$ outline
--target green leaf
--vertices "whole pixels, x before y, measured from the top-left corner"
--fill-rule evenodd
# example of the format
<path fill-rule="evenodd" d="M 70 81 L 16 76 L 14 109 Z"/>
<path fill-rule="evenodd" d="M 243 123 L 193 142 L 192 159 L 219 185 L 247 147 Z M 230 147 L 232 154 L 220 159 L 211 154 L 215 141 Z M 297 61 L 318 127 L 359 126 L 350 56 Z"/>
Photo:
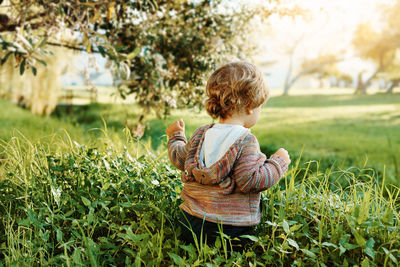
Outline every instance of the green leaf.
<path fill-rule="evenodd" d="M 347 243 L 342 246 L 344 247 L 348 250 L 351 250 L 359 247 L 359 245 Z"/>
<path fill-rule="evenodd" d="M 332 247 L 337 248 L 339 247 L 335 244 L 328 242 L 324 242 L 320 245 L 327 247 Z"/>
<path fill-rule="evenodd" d="M 20 66 L 20 75 L 23 75 L 25 71 L 25 68 L 26 58 L 24 58 L 21 63 Z"/>
<path fill-rule="evenodd" d="M 32 223 L 34 223 L 38 220 L 37 219 L 35 215 L 31 209 L 28 209 L 27 211 L 29 219 Z"/>
<path fill-rule="evenodd" d="M 122 51 L 127 49 L 127 46 L 118 46 L 114 48 L 116 49 L 115 50 L 118 52 Z"/>
<path fill-rule="evenodd" d="M 369 267 L 370 266 L 368 258 L 364 258 L 364 259 L 361 264 L 361 267 Z"/>
<path fill-rule="evenodd" d="M 37 71 L 36 67 L 32 66 L 31 65 L 31 69 L 34 76 L 36 76 L 37 72 Z"/>
<path fill-rule="evenodd" d="M 10 53 L 7 53 L 1 61 L 1 65 L 2 65 L 6 62 L 8 58 L 12 53 L 13 52 L 8 52 Z"/>
<path fill-rule="evenodd" d="M 391 208 L 387 208 L 385 211 L 384 216 L 383 214 L 382 220 L 385 224 L 389 225 L 393 225 L 393 212 Z"/>
<path fill-rule="evenodd" d="M 140 49 L 141 48 L 137 47 L 133 50 L 135 51 L 133 51 L 127 55 L 127 59 L 130 60 L 134 58 L 139 54 L 140 50 Z"/>
<path fill-rule="evenodd" d="M 358 206 L 355 206 L 353 215 L 357 220 L 359 217 L 360 211 L 360 207 L 357 205 Z"/>
<path fill-rule="evenodd" d="M 301 224 L 296 224 L 290 227 L 290 232 L 294 232 L 300 229 L 303 225 Z"/>
<path fill-rule="evenodd" d="M 389 250 L 384 247 L 381 248 L 384 250 L 384 251 L 386 255 L 388 255 L 391 260 L 398 265 L 398 261 Z"/>
<path fill-rule="evenodd" d="M 24 226 L 28 227 L 30 224 L 30 220 L 26 219 L 24 219 L 20 221 L 19 220 L 18 225 L 23 226 Z"/>
<path fill-rule="evenodd" d="M 297 242 L 292 239 L 288 238 L 287 240 L 290 245 L 294 247 L 298 250 L 299 250 L 299 246 L 298 246 Z"/>
<path fill-rule="evenodd" d="M 84 204 L 85 205 L 89 207 L 91 205 L 91 201 L 88 199 L 82 196 L 81 197 L 81 198 Z"/>
<path fill-rule="evenodd" d="M 178 266 L 184 265 L 184 261 L 183 260 L 179 255 L 169 252 L 168 253 L 168 254 L 170 257 L 175 263 L 175 264 L 180 265 Z"/>
<path fill-rule="evenodd" d="M 371 237 L 366 243 L 366 247 L 371 248 L 373 248 L 375 243 L 375 240 Z"/>
<path fill-rule="evenodd" d="M 217 249 L 220 249 L 222 245 L 221 240 L 218 236 L 215 241 L 215 244 L 214 244 Z"/>
<path fill-rule="evenodd" d="M 344 248 L 341 244 L 339 248 L 340 250 L 339 256 L 340 256 L 345 253 L 347 249 L 345 248 Z"/>
<path fill-rule="evenodd" d="M 100 46 L 97 47 L 101 55 L 104 56 L 106 53 L 104 49 L 104 47 Z"/>
<path fill-rule="evenodd" d="M 312 258 L 316 258 L 317 256 L 312 252 L 306 249 L 300 249 L 303 253 Z"/>
<path fill-rule="evenodd" d="M 353 234 L 358 245 L 362 247 L 365 247 L 366 245 L 366 241 L 360 233 L 352 227 L 351 226 L 351 231 Z"/>
<path fill-rule="evenodd" d="M 39 48 L 43 47 L 47 42 L 48 38 L 49 37 L 46 37 L 42 39 L 39 45 Z"/>
<path fill-rule="evenodd" d="M 70 210 L 63 215 L 66 217 L 66 218 L 72 215 L 75 211 L 75 209 L 72 209 Z"/>
<path fill-rule="evenodd" d="M 283 220 L 282 225 L 283 228 L 286 233 L 289 234 L 290 233 L 290 229 L 288 224 L 286 220 Z"/>
<path fill-rule="evenodd" d="M 344 246 L 344 244 L 346 244 L 350 238 L 350 235 L 349 234 L 345 234 L 344 237 L 343 235 L 339 242 L 340 245 Z"/>
<path fill-rule="evenodd" d="M 398 261 L 392 253 L 391 254 L 390 252 L 389 257 L 397 266 L 399 263 Z"/>
<path fill-rule="evenodd" d="M 375 255 L 376 254 L 374 250 L 368 247 L 364 249 L 364 252 L 373 259 L 374 259 Z"/>
<path fill-rule="evenodd" d="M 255 236 L 251 235 L 242 235 L 241 237 L 247 238 L 254 242 L 258 242 L 259 240 L 259 238 Z"/>
<path fill-rule="evenodd" d="M 186 251 L 190 254 L 196 253 L 196 249 L 194 248 L 193 244 L 189 244 L 191 245 L 179 245 L 179 247 Z"/>
<path fill-rule="evenodd" d="M 124 207 L 129 208 L 133 206 L 133 204 L 129 202 L 123 202 L 125 203 L 120 203 L 120 206 Z"/>
<path fill-rule="evenodd" d="M 37 58 L 38 62 L 40 62 L 43 66 L 47 66 L 47 64 L 44 60 L 38 59 Z"/>
<path fill-rule="evenodd" d="M 389 254 L 389 251 L 384 247 L 381 248 L 384 250 L 385 254 Z"/>
<path fill-rule="evenodd" d="M 61 230 L 57 228 L 56 231 L 56 236 L 57 242 L 61 243 L 62 241 L 63 233 L 64 232 L 60 231 Z"/>

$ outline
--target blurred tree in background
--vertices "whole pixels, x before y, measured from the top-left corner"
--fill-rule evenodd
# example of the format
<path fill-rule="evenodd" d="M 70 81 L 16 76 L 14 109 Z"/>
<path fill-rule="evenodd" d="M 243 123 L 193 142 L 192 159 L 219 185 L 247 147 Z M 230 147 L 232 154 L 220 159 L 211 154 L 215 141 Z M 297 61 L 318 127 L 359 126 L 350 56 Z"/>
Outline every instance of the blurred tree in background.
<path fill-rule="evenodd" d="M 292 66 L 291 68 L 292 63 L 290 63 L 289 71 L 287 73 L 284 85 L 284 90 L 283 94 L 288 95 L 290 89 L 297 80 L 302 77 L 306 75 L 313 75 L 317 74 L 320 78 L 324 78 L 329 76 L 336 71 L 336 63 L 343 60 L 339 55 L 329 54 L 321 54 L 314 58 L 309 59 L 305 59 L 302 63 L 298 71 L 293 76 L 292 71 Z M 293 60 L 293 56 L 291 56 L 290 62 L 294 61 Z"/>
<path fill-rule="evenodd" d="M 400 84 L 400 55 L 399 51 L 397 51 L 395 60 L 386 68 L 385 72 L 379 74 L 378 77 L 383 79 L 385 83 L 385 88 L 387 93 L 393 93 L 394 88 L 398 87 Z"/>
<path fill-rule="evenodd" d="M 313 75 L 319 80 L 320 84 L 320 88 L 324 88 L 323 80 L 329 80 L 329 87 L 338 87 L 347 88 L 351 87 L 353 83 L 353 79 L 351 75 L 340 70 L 337 64 L 341 62 L 345 58 L 339 58 L 339 55 L 329 54 L 325 54 L 312 59 L 307 59 L 302 62 L 301 69 L 302 71 L 307 70 L 307 72 L 303 75 Z"/>
<path fill-rule="evenodd" d="M 4 0 L 0 5 L 0 30 L 1 64 L 8 62 L 17 67 L 22 75 L 28 68 L 35 76 L 38 71 L 38 66 L 47 64 L 50 46 L 64 47 L 74 50 L 99 53 L 108 58 L 122 97 L 134 94 L 139 105 L 144 108 L 143 115 L 152 110 L 159 116 L 167 115 L 171 107 L 182 106 L 200 106 L 203 98 L 203 90 L 198 89 L 204 82 L 205 75 L 229 56 L 240 59 L 246 57 L 246 53 L 250 48 L 246 43 L 246 36 L 254 30 L 253 21 L 267 18 L 270 14 L 278 12 L 275 0 L 257 6 L 226 2 L 221 0 L 213 1 L 177 1 L 153 1 L 149 0 L 135 1 L 58 1 L 42 0 L 38 1 Z"/>
<path fill-rule="evenodd" d="M 16 57 L 10 57 L 7 62 L 4 62 L 1 68 L 0 75 L 0 98 L 6 98 L 19 105 L 29 109 L 34 113 L 42 115 L 43 114 L 49 115 L 57 105 L 59 94 L 61 87 L 61 78 L 62 74 L 66 69 L 68 65 L 74 57 L 74 54 L 69 50 L 61 48 L 51 48 L 52 55 L 43 56 L 46 66 L 39 64 L 35 69 L 35 73 L 30 72 L 26 72 L 21 75 L 21 70 L 15 67 L 18 63 Z M 0 56 L 5 54 L 0 50 Z"/>
<path fill-rule="evenodd" d="M 400 33 L 400 1 L 396 1 L 391 5 L 389 5 L 384 8 L 382 14 L 383 27 L 377 29 L 376 25 L 364 24 L 359 25 L 353 39 L 353 44 L 357 50 L 361 58 L 371 60 L 375 65 L 375 70 L 366 78 L 364 80 L 362 71 L 358 76 L 358 82 L 355 94 L 366 94 L 368 86 L 372 80 L 376 78 L 379 74 L 389 80 L 388 85 L 387 92 L 392 92 L 393 88 L 398 85 L 399 75 L 397 71 L 399 67 Z"/>

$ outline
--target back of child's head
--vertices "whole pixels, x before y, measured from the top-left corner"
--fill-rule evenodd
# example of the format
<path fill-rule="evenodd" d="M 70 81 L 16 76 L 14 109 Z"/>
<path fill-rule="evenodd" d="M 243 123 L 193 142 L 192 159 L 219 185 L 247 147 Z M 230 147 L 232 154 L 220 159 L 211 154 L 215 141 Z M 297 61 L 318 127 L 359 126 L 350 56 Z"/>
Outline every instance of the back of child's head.
<path fill-rule="evenodd" d="M 207 82 L 206 93 L 208 98 L 206 101 L 206 110 L 213 119 L 220 118 L 224 119 L 231 116 L 236 112 L 251 110 L 258 107 L 268 99 L 269 95 L 267 84 L 262 74 L 258 68 L 251 63 L 243 62 L 233 62 L 225 65 L 213 72 Z"/>

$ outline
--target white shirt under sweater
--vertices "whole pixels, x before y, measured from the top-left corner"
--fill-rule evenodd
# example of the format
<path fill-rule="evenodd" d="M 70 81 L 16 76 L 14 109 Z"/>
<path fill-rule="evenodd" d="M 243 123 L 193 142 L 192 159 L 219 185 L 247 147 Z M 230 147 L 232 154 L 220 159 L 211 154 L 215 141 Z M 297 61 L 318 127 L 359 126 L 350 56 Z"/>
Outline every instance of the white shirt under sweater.
<path fill-rule="evenodd" d="M 235 141 L 245 133 L 251 130 L 239 125 L 226 124 L 216 123 L 214 126 L 206 131 L 204 139 L 202 146 L 200 150 L 200 157 L 202 160 L 205 167 L 209 167 L 222 158 Z"/>

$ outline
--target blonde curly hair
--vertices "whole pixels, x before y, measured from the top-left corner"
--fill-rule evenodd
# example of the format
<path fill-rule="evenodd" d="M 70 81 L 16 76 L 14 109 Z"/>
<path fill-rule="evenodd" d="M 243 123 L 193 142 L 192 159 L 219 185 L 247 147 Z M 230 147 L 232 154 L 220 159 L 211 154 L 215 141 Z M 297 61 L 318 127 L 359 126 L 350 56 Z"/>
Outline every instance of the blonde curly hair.
<path fill-rule="evenodd" d="M 209 115 L 214 119 L 219 118 L 225 119 L 231 116 L 236 112 L 247 111 L 256 108 L 264 103 L 269 97 L 269 92 L 267 84 L 260 70 L 253 64 L 246 62 L 233 62 L 225 65 L 213 72 L 207 82 L 206 93 L 208 98 L 206 101 L 206 109 Z"/>

